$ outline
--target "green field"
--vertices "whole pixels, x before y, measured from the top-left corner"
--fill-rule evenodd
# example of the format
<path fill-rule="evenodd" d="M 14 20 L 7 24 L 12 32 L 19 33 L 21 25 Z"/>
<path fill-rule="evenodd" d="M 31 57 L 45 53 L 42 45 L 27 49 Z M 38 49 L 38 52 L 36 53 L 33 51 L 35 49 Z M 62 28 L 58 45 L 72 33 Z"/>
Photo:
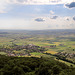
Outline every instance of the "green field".
<path fill-rule="evenodd" d="M 12 55 L 22 57 L 22 56 L 24 57 L 28 57 L 26 56 L 31 57 L 39 57 L 43 56 L 46 57 L 44 56 L 51 57 L 48 55 L 42 53 L 49 53 L 53 55 L 58 53 L 59 52 L 74 54 L 75 52 L 75 39 L 74 41 L 75 37 L 75 30 L 65 30 L 59 31 L 61 30 L 55 31 L 56 30 L 52 31 L 50 30 L 46 31 L 42 30 L 44 31 L 15 31 L 17 30 L 13 31 L 14 30 L 9 31 L 11 30 L 7 31 L 7 30 L 2 32 L 7 32 L 7 34 L 2 34 L 1 32 L 0 37 L 0 54 L 5 55 L 7 54 L 10 55 L 8 54 Z M 34 50 L 33 48 L 28 50 L 29 49 L 25 49 L 22 47 L 30 44 L 35 45 L 35 46 L 39 46 L 41 49 L 41 47 L 46 49 L 47 50 L 42 52 L 36 51 L 35 52 L 36 48 Z M 75 56 L 74 58 L 66 57 L 68 60 L 75 62 L 74 59 L 75 61 Z M 70 35 L 69 33 L 70 31 Z"/>
<path fill-rule="evenodd" d="M 0 55 L 6 55 L 8 53 L 2 52 L 0 52 Z"/>

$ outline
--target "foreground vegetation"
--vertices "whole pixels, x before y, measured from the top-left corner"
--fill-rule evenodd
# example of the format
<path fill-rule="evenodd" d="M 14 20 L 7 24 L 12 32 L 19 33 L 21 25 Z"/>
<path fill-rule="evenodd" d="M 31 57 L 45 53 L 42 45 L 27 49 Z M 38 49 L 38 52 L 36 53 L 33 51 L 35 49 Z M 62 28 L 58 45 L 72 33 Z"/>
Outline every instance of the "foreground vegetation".
<path fill-rule="evenodd" d="M 74 75 L 75 73 L 75 68 L 74 68 L 71 66 L 67 66 L 67 65 L 60 62 L 56 61 L 51 58 L 49 58 L 45 57 L 47 58 L 40 57 L 42 58 L 30 57 L 12 57 L 0 55 L 0 75 Z"/>
<path fill-rule="evenodd" d="M 23 75 L 25 74 L 26 75 L 39 75 L 43 72 L 41 71 L 45 71 L 43 75 L 54 75 L 57 73 L 54 73 L 53 68 L 58 68 L 56 69 L 60 68 L 60 72 L 59 71 L 56 72 L 59 72 L 57 75 L 73 75 L 72 72 L 72 68 L 74 71 L 75 63 L 75 30 L 44 30 L 34 31 L 18 30 L 0 30 L 0 53 L 1 55 L 5 55 L 6 56 L 1 56 L 1 61 L 2 61 L 0 65 L 1 69 L 0 68 L 1 75 L 9 74 L 10 75 L 18 75 L 20 74 L 13 74 L 13 72 L 15 73 L 15 70 L 20 71 L 18 70 L 22 70 Z M 62 68 L 62 66 L 58 65 L 61 64 L 63 65 L 62 63 L 65 63 L 64 66 L 68 67 L 66 69 Z M 23 61 L 27 64 L 23 64 L 25 65 L 20 66 L 22 62 Z M 33 69 L 31 68 L 31 65 L 32 65 L 34 68 L 34 66 L 36 67 Z M 47 67 L 49 66 L 49 63 L 50 63 L 51 66 L 52 67 Z M 26 69 L 26 71 L 24 70 L 23 69 L 24 66 Z M 34 65 L 32 63 L 35 62 Z M 52 65 L 53 62 L 54 67 Z M 44 69 L 45 67 L 46 65 L 46 69 Z M 42 66 L 40 65 L 45 64 Z M 14 57 L 11 57 L 12 55 Z M 37 65 L 35 66 L 35 65 L 35 63 Z M 27 62 L 24 61 L 26 60 Z M 28 65 L 29 65 L 29 66 L 25 66 Z M 8 57 L 9 55 L 10 57 Z M 49 62 L 52 62 L 52 63 L 51 63 Z M 58 62 L 59 64 L 57 64 Z M 30 66 L 29 63 L 30 64 L 31 64 Z M 11 68 L 12 66 L 12 70 Z M 35 58 L 32 58 L 33 57 Z M 18 64 L 20 65 L 17 65 Z M 10 73 L 11 71 L 11 74 Z M 46 73 L 47 71 L 47 74 Z"/>

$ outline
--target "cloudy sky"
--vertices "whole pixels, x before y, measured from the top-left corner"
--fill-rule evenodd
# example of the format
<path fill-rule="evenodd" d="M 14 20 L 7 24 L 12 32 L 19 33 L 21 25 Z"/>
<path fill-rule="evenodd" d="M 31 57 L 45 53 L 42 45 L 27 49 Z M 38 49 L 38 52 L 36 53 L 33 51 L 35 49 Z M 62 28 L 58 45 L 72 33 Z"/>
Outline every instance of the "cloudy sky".
<path fill-rule="evenodd" d="M 0 0 L 0 29 L 27 29 L 30 30 L 28 29 L 32 30 L 51 29 L 75 29 L 75 0 Z"/>

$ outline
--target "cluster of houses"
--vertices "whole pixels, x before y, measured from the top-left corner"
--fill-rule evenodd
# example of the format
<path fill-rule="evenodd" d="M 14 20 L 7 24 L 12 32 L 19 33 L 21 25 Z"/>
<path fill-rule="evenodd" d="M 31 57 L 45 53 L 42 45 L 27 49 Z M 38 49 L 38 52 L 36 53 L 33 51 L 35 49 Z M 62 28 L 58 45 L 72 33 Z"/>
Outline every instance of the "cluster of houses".
<path fill-rule="evenodd" d="M 21 53 L 10 53 L 12 52 L 8 53 L 8 56 L 27 56 L 25 55 L 30 56 L 30 54 L 25 53 L 27 54 Z"/>
<path fill-rule="evenodd" d="M 63 52 L 59 52 L 55 55 L 57 55 L 68 58 L 75 58 L 75 53 L 71 53 Z"/>
<path fill-rule="evenodd" d="M 31 44 L 27 44 L 29 45 L 21 46 L 15 46 L 14 48 L 10 49 L 3 48 L 1 49 L 2 51 L 7 53 L 8 56 L 27 56 L 25 55 L 29 56 L 32 54 L 29 54 L 33 52 L 37 52 L 44 53 L 42 52 L 46 51 L 46 49 L 42 47 Z M 18 51 L 22 51 L 20 50 L 25 51 L 20 53 L 21 52 L 17 53 L 12 51 L 15 51 L 13 50 Z"/>

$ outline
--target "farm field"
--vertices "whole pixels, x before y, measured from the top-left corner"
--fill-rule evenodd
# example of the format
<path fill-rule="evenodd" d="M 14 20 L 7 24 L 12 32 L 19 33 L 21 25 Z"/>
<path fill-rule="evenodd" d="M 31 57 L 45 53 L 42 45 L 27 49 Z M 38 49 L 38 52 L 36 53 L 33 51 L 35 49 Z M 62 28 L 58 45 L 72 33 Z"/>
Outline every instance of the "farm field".
<path fill-rule="evenodd" d="M 47 54 L 51 54 L 52 56 L 52 57 L 56 55 L 57 56 L 59 57 L 57 58 L 61 57 L 67 60 L 70 60 L 67 62 L 71 62 L 70 64 L 74 63 L 73 64 L 74 66 L 75 62 L 75 30 L 40 30 L 32 31 L 34 30 L 29 31 L 25 30 L 0 30 L 0 54 L 3 55 L 13 56 L 22 57 L 39 57 L 39 58 L 43 56 L 43 57 L 47 56 L 47 57 L 51 56 Z M 60 60 L 63 61 L 64 63 L 64 60 Z"/>
<path fill-rule="evenodd" d="M 2 52 L 0 52 L 0 55 L 6 55 L 8 53 Z"/>

